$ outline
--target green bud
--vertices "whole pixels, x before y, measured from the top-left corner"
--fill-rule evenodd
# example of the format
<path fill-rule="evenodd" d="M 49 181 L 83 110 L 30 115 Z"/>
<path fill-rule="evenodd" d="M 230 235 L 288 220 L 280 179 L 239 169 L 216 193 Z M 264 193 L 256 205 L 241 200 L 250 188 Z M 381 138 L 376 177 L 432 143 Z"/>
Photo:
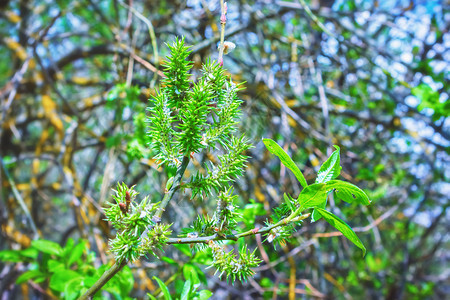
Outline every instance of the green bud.
<path fill-rule="evenodd" d="M 169 191 L 171 188 L 173 184 L 174 178 L 175 177 L 170 177 L 167 182 L 166 185 L 166 191 Z"/>

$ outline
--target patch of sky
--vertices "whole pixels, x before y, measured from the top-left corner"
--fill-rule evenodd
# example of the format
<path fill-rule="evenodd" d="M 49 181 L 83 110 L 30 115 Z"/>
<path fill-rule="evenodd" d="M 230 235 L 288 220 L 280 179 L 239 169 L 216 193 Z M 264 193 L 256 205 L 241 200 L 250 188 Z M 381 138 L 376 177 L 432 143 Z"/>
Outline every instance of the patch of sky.
<path fill-rule="evenodd" d="M 318 63 L 322 65 L 325 65 L 330 66 L 331 64 L 331 62 L 329 58 L 321 55 L 320 54 L 317 58 Z"/>
<path fill-rule="evenodd" d="M 450 141 L 447 139 L 443 137 L 439 134 L 434 134 L 431 138 L 431 140 L 435 143 L 444 147 L 450 147 Z M 446 160 L 448 164 L 448 156 L 446 156 L 445 160 Z M 450 171 L 450 166 L 447 167 L 448 171 Z M 447 130 L 449 126 L 444 126 L 445 129 L 447 127 Z M 443 131 L 445 132 L 446 130 L 444 129 Z M 448 133 L 448 129 L 447 131 Z"/>
<path fill-rule="evenodd" d="M 354 35 L 352 37 L 351 35 L 350 42 L 354 44 L 362 47 L 363 45 L 363 44 L 359 37 L 358 37 Z"/>
<path fill-rule="evenodd" d="M 381 26 L 387 21 L 387 17 L 386 15 L 378 14 L 374 14 L 370 19 L 370 21 L 375 20 L 374 22 L 370 22 L 367 27 L 367 31 L 366 29 L 367 34 L 371 35 L 378 31 Z"/>
<path fill-rule="evenodd" d="M 358 80 L 357 76 L 354 74 L 350 73 L 346 75 L 346 80 L 347 84 L 352 85 L 356 84 Z"/>
<path fill-rule="evenodd" d="M 400 58 L 403 63 L 407 64 L 411 64 L 413 61 L 413 55 L 409 52 L 403 52 L 400 54 Z"/>
<path fill-rule="evenodd" d="M 420 39 L 418 40 L 422 41 L 429 35 L 430 19 L 428 16 L 422 16 L 419 27 L 419 23 L 415 31 L 414 32 L 415 38 Z"/>
<path fill-rule="evenodd" d="M 186 5 L 191 8 L 195 10 L 199 10 L 202 9 L 202 5 L 201 1 L 195 0 L 187 0 Z M 211 1 L 209 2 L 213 2 L 215 1 Z"/>
<path fill-rule="evenodd" d="M 205 37 L 208 39 L 212 38 L 214 35 L 213 31 L 211 27 L 207 27 L 205 30 Z"/>
<path fill-rule="evenodd" d="M 330 32 L 334 32 L 335 30 L 335 25 L 333 23 L 329 22 L 327 23 L 324 24 L 324 25 Z M 329 38 L 331 38 L 330 36 Z"/>
<path fill-rule="evenodd" d="M 376 126 L 376 131 L 379 132 L 384 132 L 385 130 L 383 125 L 379 124 L 377 125 Z"/>
<path fill-rule="evenodd" d="M 443 37 L 443 43 L 446 49 L 450 48 L 450 35 L 446 34 Z M 449 17 L 449 21 L 450 23 L 450 19 Z"/>
<path fill-rule="evenodd" d="M 411 166 L 411 173 L 415 175 L 418 179 L 425 179 L 430 175 L 431 171 L 430 165 L 424 163 L 421 163 Z M 417 144 L 413 146 L 413 150 L 415 153 L 419 153 L 423 152 L 423 148 L 419 145 L 417 145 Z"/>
<path fill-rule="evenodd" d="M 428 84 L 431 88 L 435 91 L 443 87 L 443 83 L 439 82 L 435 82 L 431 76 L 424 76 L 422 79 L 424 83 Z"/>
<path fill-rule="evenodd" d="M 280 66 L 278 65 L 280 64 L 274 64 L 272 67 L 272 71 L 275 73 L 281 70 Z"/>
<path fill-rule="evenodd" d="M 367 62 L 365 58 L 360 58 L 358 59 L 357 59 L 355 63 L 356 67 L 360 68 L 361 67 L 365 66 Z"/>
<path fill-rule="evenodd" d="M 420 100 L 417 97 L 413 96 L 410 95 L 410 96 L 405 97 L 405 103 L 409 106 L 414 108 L 418 106 L 420 104 Z"/>
<path fill-rule="evenodd" d="M 392 49 L 393 50 L 401 50 L 403 49 L 403 45 L 402 41 L 401 41 L 397 39 L 394 39 L 389 42 L 388 47 Z"/>
<path fill-rule="evenodd" d="M 257 34 L 256 34 L 252 32 L 248 32 L 247 34 L 246 32 L 247 42 L 251 45 L 255 45 L 259 44 L 258 42 L 258 38 Z"/>
<path fill-rule="evenodd" d="M 431 225 L 433 220 L 439 215 L 442 210 L 442 208 L 437 207 L 430 211 L 419 212 L 414 216 L 413 221 L 414 222 L 426 228 L 427 228 Z M 406 216 L 406 211 L 405 214 Z"/>
<path fill-rule="evenodd" d="M 389 143 L 397 150 L 393 152 L 396 152 L 404 154 L 409 152 L 410 146 L 410 141 L 406 139 L 402 136 L 401 137 L 399 136 L 400 137 L 395 137 L 390 140 Z"/>
<path fill-rule="evenodd" d="M 371 95 L 371 99 L 376 100 L 381 100 L 383 97 L 383 93 L 379 91 L 374 91 L 376 92 L 369 94 Z"/>
<path fill-rule="evenodd" d="M 328 55 L 333 56 L 337 54 L 338 50 L 339 43 L 338 42 L 335 38 L 331 38 L 331 36 L 327 41 L 323 43 L 323 50 L 325 54 L 330 54 Z"/>
<path fill-rule="evenodd" d="M 342 26 L 346 28 L 352 28 L 353 26 L 353 24 L 351 19 L 347 17 L 342 17 L 340 20 Z"/>
<path fill-rule="evenodd" d="M 441 54 L 445 52 L 447 50 L 444 46 L 443 44 L 435 44 L 433 47 L 433 48 L 436 52 L 437 53 Z"/>
<path fill-rule="evenodd" d="M 385 69 L 389 68 L 390 65 L 389 64 L 384 57 L 383 57 L 379 55 L 374 58 L 374 63 L 382 68 L 386 68 Z"/>
<path fill-rule="evenodd" d="M 363 11 L 355 13 L 355 20 L 359 25 L 363 25 L 366 24 L 369 19 L 370 15 L 370 12 L 366 10 L 367 11 Z"/>

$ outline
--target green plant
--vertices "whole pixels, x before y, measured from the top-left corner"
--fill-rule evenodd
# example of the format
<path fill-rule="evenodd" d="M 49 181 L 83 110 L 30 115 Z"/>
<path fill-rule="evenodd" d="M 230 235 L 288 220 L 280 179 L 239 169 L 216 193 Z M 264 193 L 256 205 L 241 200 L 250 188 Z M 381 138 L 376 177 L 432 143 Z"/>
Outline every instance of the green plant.
<path fill-rule="evenodd" d="M 90 252 L 88 242 L 84 240 L 80 240 L 76 244 L 72 238 L 67 240 L 65 248 L 50 240 L 33 240 L 31 246 L 23 250 L 6 250 L 0 251 L 0 261 L 6 262 L 21 263 L 26 265 L 27 270 L 16 279 L 16 284 L 21 284 L 29 281 L 39 284 L 43 284 L 48 287 L 51 294 L 65 299 L 77 299 L 92 286 L 101 274 L 111 267 L 107 265 L 102 265 L 99 267 L 94 267 L 95 256 L 95 252 Z M 127 296 L 133 287 L 134 281 L 130 268 L 126 267 L 104 286 L 104 290 L 112 294 L 118 298 L 127 299 Z"/>
<path fill-rule="evenodd" d="M 351 228 L 343 221 L 325 209 L 328 194 L 333 192 L 344 201 L 351 203 L 369 204 L 368 198 L 362 190 L 352 184 L 334 179 L 341 173 L 339 147 L 320 168 L 315 184 L 308 185 L 300 170 L 280 146 L 270 139 L 263 140 L 267 148 L 281 159 L 282 163 L 292 171 L 304 188 L 297 199 L 285 194 L 285 203 L 275 209 L 271 221 L 267 221 L 265 227 L 246 230 L 238 226 L 242 218 L 237 206 L 231 183 L 242 174 L 247 158 L 244 154 L 251 146 L 244 136 L 235 137 L 236 126 L 240 111 L 237 93 L 241 87 L 227 78 L 221 65 L 209 60 L 204 64 L 201 77 L 195 83 L 191 80 L 189 72 L 192 65 L 187 59 L 189 52 L 182 39 L 177 39 L 170 47 L 171 55 L 165 65 L 163 86 L 150 101 L 149 132 L 159 165 L 177 168 L 176 174 L 167 181 L 165 193 L 161 202 L 153 202 L 147 197 L 139 203 L 136 202 L 136 192 L 124 184 L 118 184 L 113 203 L 105 211 L 107 218 L 117 230 L 116 238 L 110 241 L 111 251 L 116 255 L 116 265 L 98 281 L 103 283 L 126 263 L 149 253 L 155 255 L 154 250 L 169 244 L 192 244 L 199 251 L 210 251 L 212 255 L 211 266 L 230 280 L 245 280 L 254 273 L 251 269 L 260 263 L 254 251 L 250 251 L 244 242 L 237 255 L 233 250 L 227 252 L 220 241 L 238 239 L 250 235 L 265 234 L 267 242 L 282 243 L 291 236 L 296 227 L 301 225 L 301 221 L 311 216 L 313 221 L 323 218 L 341 232 L 365 253 L 365 248 Z M 170 224 L 162 224 L 161 218 L 167 206 L 177 191 L 190 192 L 191 197 L 201 197 L 204 201 L 213 200 L 217 201 L 216 209 L 213 215 L 199 215 L 189 228 L 184 228 L 177 238 L 170 237 Z M 217 155 L 218 164 L 211 163 L 186 180 L 183 174 L 196 153 L 206 151 Z M 195 291 L 199 283 L 187 278 L 185 295 Z M 93 295 L 96 290 L 90 290 L 85 295 Z M 304 212 L 313 208 L 312 214 Z"/>
<path fill-rule="evenodd" d="M 162 87 L 150 101 L 148 122 L 150 139 L 155 156 L 161 166 L 177 169 L 175 175 L 168 179 L 162 200 L 146 197 L 138 202 L 136 198 L 138 193 L 124 183 L 117 184 L 113 201 L 105 210 L 106 219 L 117 229 L 116 237 L 108 242 L 117 262 L 98 279 L 94 279 L 98 272 L 90 273 L 88 279 L 75 275 L 76 271 L 68 270 L 82 287 L 92 284 L 80 299 L 91 297 L 104 286 L 107 291 L 118 293 L 112 287 L 113 277 L 128 263 L 148 254 L 156 256 L 155 250 L 170 245 L 191 244 L 195 251 L 207 251 L 212 256 L 209 265 L 231 282 L 237 280 L 244 281 L 255 273 L 251 269 L 261 263 L 254 250 L 249 250 L 246 243 L 241 243 L 238 253 L 227 251 L 222 241 L 236 241 L 241 238 L 258 234 L 264 235 L 267 242 L 277 245 L 285 242 L 305 219 L 310 217 L 314 221 L 324 218 L 365 253 L 366 249 L 351 228 L 343 221 L 325 209 L 328 195 L 334 192 L 337 197 L 349 203 L 369 204 L 369 199 L 361 189 L 347 182 L 336 180 L 341 171 L 339 146 L 321 166 L 314 184 L 309 185 L 300 170 L 293 161 L 274 140 L 262 139 L 268 150 L 279 157 L 282 163 L 293 172 L 303 189 L 297 198 L 284 194 L 285 203 L 274 209 L 274 213 L 262 228 L 253 228 L 255 215 L 261 214 L 257 204 L 248 204 L 242 209 L 238 208 L 232 186 L 233 181 L 242 175 L 247 159 L 245 152 L 252 147 L 243 135 L 236 136 L 236 126 L 240 115 L 239 100 L 237 94 L 242 87 L 229 79 L 220 63 L 208 61 L 204 64 L 201 77 L 194 82 L 189 74 L 192 64 L 188 60 L 189 50 L 182 39 L 177 39 L 170 47 L 171 55 L 166 63 Z M 216 201 L 216 208 L 213 214 L 199 215 L 188 228 L 184 228 L 176 237 L 171 237 L 171 224 L 162 222 L 163 212 L 178 190 L 207 201 Z M 197 291 L 200 285 L 198 277 L 185 276 L 185 282 L 179 297 L 183 299 L 197 298 L 206 299 L 211 294 L 206 291 Z M 185 171 L 196 154 L 204 151 L 217 157 L 217 163 L 211 162 L 191 176 L 185 179 Z M 68 283 L 63 286 L 53 286 L 54 290 L 63 293 L 66 298 L 73 298 L 76 293 L 69 290 L 72 285 Z M 63 250 L 52 244 L 46 251 L 48 255 L 63 259 Z M 33 270 L 23 274 L 21 278 L 45 279 L 47 275 Z M 64 267 L 70 268 L 70 263 L 55 261 L 51 273 Z M 164 283 L 155 277 L 166 299 L 171 298 Z M 83 250 L 85 243 L 76 246 Z M 120 293 L 130 291 L 124 288 Z M 243 215 L 247 216 L 243 223 Z"/>

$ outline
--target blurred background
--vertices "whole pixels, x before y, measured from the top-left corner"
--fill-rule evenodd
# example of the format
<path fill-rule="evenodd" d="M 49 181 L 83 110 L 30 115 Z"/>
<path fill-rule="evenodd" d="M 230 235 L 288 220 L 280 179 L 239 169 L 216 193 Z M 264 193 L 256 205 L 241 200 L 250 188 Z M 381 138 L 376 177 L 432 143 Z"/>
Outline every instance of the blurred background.
<path fill-rule="evenodd" d="M 261 226 L 274 207 L 283 202 L 283 192 L 297 196 L 302 188 L 291 173 L 264 148 L 261 138 L 273 138 L 291 155 L 309 182 L 313 182 L 320 165 L 334 149 L 332 145 L 341 146 L 342 178 L 364 189 L 373 203 L 367 207 L 349 205 L 337 199 L 329 203 L 329 209 L 352 226 L 368 250 L 366 256 L 325 222 L 305 223 L 285 245 L 276 249 L 260 237 L 245 238 L 245 242 L 264 260 L 247 283 L 230 285 L 214 276 L 214 270 L 206 268 L 209 255 L 189 256 L 189 249 L 168 247 L 159 259 L 144 259 L 128 267 L 126 295 L 107 293 L 103 296 L 117 299 L 129 297 L 143 298 L 147 292 L 156 296 L 160 294 L 153 275 L 166 282 L 172 292 L 178 294 L 187 272 L 195 272 L 215 299 L 316 299 L 444 299 L 450 293 L 449 268 L 450 123 L 449 118 L 450 5 L 448 1 L 254 1 L 228 1 L 226 40 L 236 44 L 236 49 L 224 58 L 224 65 L 235 82 L 244 82 L 241 128 L 254 144 L 246 173 L 235 185 L 242 212 L 247 219 L 256 221 L 247 226 Z M 161 199 L 169 172 L 155 165 L 146 134 L 146 108 L 161 79 L 161 64 L 168 52 L 167 46 L 178 36 L 191 46 L 194 77 L 199 75 L 202 62 L 218 56 L 220 1 L 195 0 L 181 1 L 94 0 L 62 1 L 2 0 L 0 4 L 0 250 L 27 250 L 35 238 L 52 241 L 68 255 L 80 243 L 86 250 L 72 260 L 72 271 L 80 272 L 82 265 L 100 268 L 114 259 L 107 249 L 107 239 L 115 234 L 103 220 L 102 206 L 111 199 L 111 189 L 120 180 L 157 202 Z M 68 296 L 45 276 L 52 269 L 43 256 L 21 254 L 16 257 L 10 251 L 0 257 L 0 299 L 51 299 Z M 168 208 L 163 221 L 173 223 L 174 236 L 191 223 L 195 215 L 214 211 L 214 202 L 190 201 L 187 195 L 178 195 Z M 40 270 L 42 276 L 20 276 L 31 270 Z M 197 168 L 205 158 L 198 156 Z"/>

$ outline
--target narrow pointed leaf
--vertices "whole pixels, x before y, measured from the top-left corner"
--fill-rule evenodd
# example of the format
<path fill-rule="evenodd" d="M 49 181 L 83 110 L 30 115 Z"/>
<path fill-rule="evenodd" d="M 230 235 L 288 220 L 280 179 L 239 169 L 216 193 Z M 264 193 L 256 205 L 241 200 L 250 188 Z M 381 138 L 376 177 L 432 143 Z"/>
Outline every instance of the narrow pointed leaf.
<path fill-rule="evenodd" d="M 187 280 L 184 285 L 182 291 L 180 298 L 182 300 L 189 300 L 189 297 L 191 293 L 193 285 L 191 281 L 189 280 Z"/>
<path fill-rule="evenodd" d="M 40 251 L 47 254 L 60 256 L 62 252 L 63 252 L 61 247 L 58 243 L 48 240 L 36 240 L 32 241 L 32 247 L 39 250 Z"/>
<path fill-rule="evenodd" d="M 149 293 L 147 293 L 147 297 L 148 296 L 150 300 L 156 300 L 158 299 Z"/>
<path fill-rule="evenodd" d="M 292 197 L 288 196 L 285 192 L 283 196 L 286 204 L 292 212 L 293 211 L 295 210 L 293 206 L 292 201 L 293 200 Z"/>
<path fill-rule="evenodd" d="M 338 180 L 333 180 L 326 183 L 326 185 L 328 190 L 334 189 L 336 194 L 338 198 L 346 202 L 351 203 L 356 202 L 365 205 L 369 205 L 370 201 L 367 195 L 361 189 L 354 185 L 350 183 Z"/>
<path fill-rule="evenodd" d="M 154 276 L 153 275 L 153 279 L 156 280 L 160 288 L 164 295 L 165 300 L 172 300 L 172 298 L 169 291 L 167 287 L 164 283 L 164 282 L 159 279 L 158 277 Z"/>
<path fill-rule="evenodd" d="M 336 150 L 332 153 L 328 159 L 324 162 L 320 168 L 316 179 L 316 183 L 325 183 L 339 176 L 341 168 L 340 163 L 340 149 L 339 147 L 335 145 Z"/>
<path fill-rule="evenodd" d="M 311 221 L 314 222 L 318 221 L 322 216 L 315 210 L 317 209 L 314 209 L 311 217 Z M 318 205 L 319 208 L 325 209 L 327 202 L 327 198 L 323 203 Z"/>
<path fill-rule="evenodd" d="M 270 139 L 263 139 L 263 142 L 268 150 L 273 154 L 279 157 L 279 158 L 283 164 L 285 166 L 292 171 L 297 179 L 304 188 L 308 186 L 308 185 L 305 178 L 300 170 L 286 152 L 274 141 Z"/>
<path fill-rule="evenodd" d="M 317 207 L 315 210 L 322 215 L 323 218 L 330 224 L 338 230 L 353 243 L 363 251 L 363 257 L 366 253 L 366 249 L 363 244 L 350 226 L 333 214 L 321 208 Z"/>

